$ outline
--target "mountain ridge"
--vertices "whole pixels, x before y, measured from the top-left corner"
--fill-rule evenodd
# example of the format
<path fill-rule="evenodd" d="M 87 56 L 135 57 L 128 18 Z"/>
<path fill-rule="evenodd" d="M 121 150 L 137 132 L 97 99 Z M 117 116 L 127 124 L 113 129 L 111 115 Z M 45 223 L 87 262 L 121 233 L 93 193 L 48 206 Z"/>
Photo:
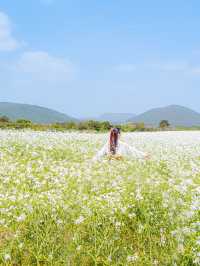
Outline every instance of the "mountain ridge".
<path fill-rule="evenodd" d="M 173 104 L 167 106 L 150 109 L 143 113 L 138 115 L 135 115 L 131 113 L 116 113 L 108 112 L 103 114 L 98 117 L 95 117 L 91 120 L 102 121 L 108 121 L 113 124 L 123 124 L 127 122 L 139 123 L 142 122 L 147 125 L 158 126 L 161 120 L 168 120 L 172 126 L 184 126 L 188 127 L 195 126 L 200 126 L 200 113 L 197 112 L 187 107 L 180 105 Z M 19 103 L 7 102 L 0 102 L 0 116 L 5 116 L 9 117 L 13 121 L 20 119 L 25 119 L 30 120 L 34 123 L 41 123 L 48 124 L 58 122 L 62 123 L 71 121 L 78 122 L 84 119 L 78 119 L 52 109 L 36 105 Z M 83 120 L 88 120 L 87 118 Z"/>
<path fill-rule="evenodd" d="M 184 126 L 188 127 L 195 126 L 200 126 L 200 113 L 197 112 L 187 107 L 179 105 L 172 104 L 167 106 L 156 108 L 151 109 L 128 120 L 128 122 L 135 122 L 135 123 L 139 122 L 143 122 L 150 125 L 157 126 L 161 120 L 168 120 L 171 125 L 174 126 Z"/>
<path fill-rule="evenodd" d="M 6 116 L 10 119 L 14 121 L 18 119 L 25 119 L 30 120 L 34 123 L 42 123 L 46 124 L 50 123 L 61 122 L 76 121 L 78 120 L 65 114 L 52 109 L 36 105 L 8 102 L 0 102 L 0 115 L 2 116 Z"/>

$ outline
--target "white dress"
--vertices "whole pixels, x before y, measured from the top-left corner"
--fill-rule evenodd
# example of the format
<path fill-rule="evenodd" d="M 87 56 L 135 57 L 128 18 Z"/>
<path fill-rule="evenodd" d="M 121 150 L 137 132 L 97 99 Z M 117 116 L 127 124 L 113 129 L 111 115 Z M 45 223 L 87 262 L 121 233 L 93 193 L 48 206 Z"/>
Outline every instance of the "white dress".
<path fill-rule="evenodd" d="M 139 159 L 145 159 L 147 156 L 148 155 L 144 152 L 137 150 L 135 147 L 131 146 L 130 146 L 126 143 L 119 140 L 118 143 L 116 150 L 116 155 L 119 156 L 132 158 Z M 94 160 L 98 160 L 107 155 L 109 155 L 111 154 L 109 148 L 109 143 L 106 143 L 102 148 L 96 155 L 94 158 Z"/>

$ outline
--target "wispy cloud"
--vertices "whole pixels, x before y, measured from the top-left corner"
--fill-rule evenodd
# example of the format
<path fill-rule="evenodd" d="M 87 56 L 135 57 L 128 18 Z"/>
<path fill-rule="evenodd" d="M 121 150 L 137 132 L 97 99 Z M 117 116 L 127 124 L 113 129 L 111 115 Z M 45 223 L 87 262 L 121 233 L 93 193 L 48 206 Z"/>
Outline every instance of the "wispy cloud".
<path fill-rule="evenodd" d="M 177 62 L 169 61 L 167 62 L 155 63 L 147 65 L 147 67 L 158 70 L 163 71 L 169 72 L 184 71 L 189 70 L 190 67 L 188 63 L 186 62 Z"/>
<path fill-rule="evenodd" d="M 141 63 L 130 64 L 132 63 L 126 64 L 120 64 L 116 65 L 113 69 L 118 72 L 125 73 L 131 73 L 137 70 L 143 71 L 144 70 L 152 70 L 166 72 L 174 72 L 191 71 L 193 68 L 189 63 L 185 62 L 176 62 L 171 61 L 167 62 L 162 62 L 144 63 L 139 64 Z"/>
<path fill-rule="evenodd" d="M 64 58 L 53 56 L 46 52 L 42 51 L 36 51 L 32 52 L 24 52 L 20 57 L 18 61 L 15 65 L 15 69 L 16 71 L 21 73 L 26 76 L 27 75 L 31 77 L 32 79 L 40 81 L 53 81 L 57 82 L 69 80 L 74 74 L 76 69 L 74 65 L 68 60 Z"/>
<path fill-rule="evenodd" d="M 17 49 L 20 45 L 19 41 L 17 41 L 14 37 L 12 33 L 12 24 L 9 18 L 6 13 L 0 12 L 0 51 L 11 51 Z"/>
<path fill-rule="evenodd" d="M 199 67 L 195 67 L 192 69 L 192 73 L 196 75 L 200 75 L 200 65 Z"/>
<path fill-rule="evenodd" d="M 63 82 L 67 81 L 73 77 L 77 69 L 68 59 L 60 57 L 54 56 L 45 51 L 21 51 L 17 60 L 16 58 L 5 61 L 0 63 L 1 71 L 13 77 L 13 79 L 29 80 L 37 83 L 46 82 L 51 82 L 56 83 Z M 16 49 L 23 44 L 14 38 L 12 31 L 12 25 L 11 21 L 8 16 L 4 13 L 0 11 L 0 51 L 12 51 Z M 44 1 L 49 3 L 53 0 L 46 0 Z"/>

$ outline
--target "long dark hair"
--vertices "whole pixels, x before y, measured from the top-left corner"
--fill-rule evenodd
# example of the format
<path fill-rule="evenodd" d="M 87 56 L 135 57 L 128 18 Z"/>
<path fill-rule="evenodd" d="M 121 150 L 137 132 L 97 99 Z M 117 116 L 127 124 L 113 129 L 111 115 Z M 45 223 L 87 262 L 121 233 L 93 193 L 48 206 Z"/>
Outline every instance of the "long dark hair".
<path fill-rule="evenodd" d="M 120 129 L 118 128 L 112 128 L 110 132 L 110 153 L 114 155 L 115 153 L 116 155 L 116 150 L 118 145 L 118 141 L 120 132 Z"/>

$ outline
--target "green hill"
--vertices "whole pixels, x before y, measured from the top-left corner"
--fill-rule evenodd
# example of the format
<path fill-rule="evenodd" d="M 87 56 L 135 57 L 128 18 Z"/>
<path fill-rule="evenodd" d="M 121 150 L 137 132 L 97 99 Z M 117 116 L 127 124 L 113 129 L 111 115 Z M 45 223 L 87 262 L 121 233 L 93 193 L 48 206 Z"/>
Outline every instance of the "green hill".
<path fill-rule="evenodd" d="M 56 111 L 51 109 L 33 105 L 26 104 L 12 103 L 4 102 L 0 102 L 0 116 L 6 116 L 10 118 L 11 120 L 24 119 L 30 120 L 35 123 L 42 123 L 46 124 L 50 123 L 59 122 L 76 121 L 77 120 L 65 114 Z"/>
<path fill-rule="evenodd" d="M 191 109 L 181 106 L 177 105 L 170 105 L 170 106 L 159 108 L 152 109 L 139 115 L 129 119 L 129 121 L 137 123 L 138 122 L 143 122 L 146 124 L 157 126 L 161 120 L 168 120 L 171 125 L 174 126 L 183 126 L 187 127 L 196 126 L 200 126 L 200 114 L 196 112 Z"/>

